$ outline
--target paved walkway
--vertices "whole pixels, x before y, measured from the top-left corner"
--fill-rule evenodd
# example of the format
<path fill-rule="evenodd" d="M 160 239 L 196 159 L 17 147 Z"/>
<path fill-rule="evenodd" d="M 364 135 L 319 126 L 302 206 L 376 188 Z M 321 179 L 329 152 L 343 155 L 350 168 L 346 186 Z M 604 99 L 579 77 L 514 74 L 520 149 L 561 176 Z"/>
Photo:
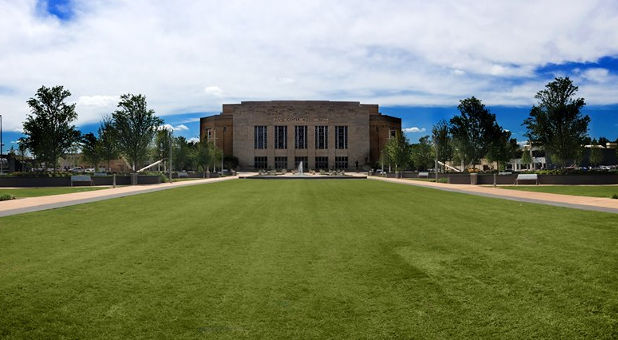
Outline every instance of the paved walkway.
<path fill-rule="evenodd" d="M 237 179 L 237 175 L 228 177 L 205 179 L 200 179 L 152 185 L 147 185 L 125 186 L 121 187 L 74 193 L 26 198 L 0 202 L 0 217 L 55 208 L 63 207 L 121 197 L 176 188 L 181 187 Z"/>
<path fill-rule="evenodd" d="M 451 184 L 430 182 L 407 179 L 386 178 L 375 176 L 370 176 L 369 179 L 432 188 L 446 191 L 457 192 L 481 196 L 535 203 L 566 207 L 586 210 L 590 210 L 614 213 L 618 213 L 618 199 L 566 195 L 538 192 L 532 192 L 508 189 L 502 189 L 498 187 L 491 187 L 472 185 Z"/>

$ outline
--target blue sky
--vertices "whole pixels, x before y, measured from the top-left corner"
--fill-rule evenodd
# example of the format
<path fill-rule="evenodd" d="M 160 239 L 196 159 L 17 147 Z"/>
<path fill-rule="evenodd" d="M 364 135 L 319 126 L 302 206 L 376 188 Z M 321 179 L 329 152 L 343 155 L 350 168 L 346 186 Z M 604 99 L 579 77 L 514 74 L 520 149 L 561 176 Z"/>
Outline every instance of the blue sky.
<path fill-rule="evenodd" d="M 580 88 L 579 95 L 586 99 L 585 113 L 591 115 L 590 135 L 618 139 L 618 4 L 614 1 L 438 1 L 337 1 L 315 0 L 250 2 L 242 1 L 197 1 L 181 0 L 168 3 L 143 0 L 84 1 L 80 0 L 37 1 L 33 0 L 0 0 L 0 90 L 0 113 L 3 117 L 5 151 L 18 136 L 21 125 L 28 112 L 27 101 L 41 85 L 51 86 L 61 84 L 70 90 L 79 115 L 78 125 L 86 132 L 94 130 L 102 116 L 113 111 L 120 95 L 124 93 L 146 94 L 150 106 L 183 136 L 193 138 L 199 136 L 198 117 L 219 113 L 222 103 L 235 103 L 245 100 L 348 100 L 379 104 L 383 113 L 401 117 L 408 136 L 413 141 L 428 133 L 436 120 L 449 118 L 454 114 L 459 100 L 473 95 L 482 100 L 498 118 L 499 123 L 522 140 L 521 123 L 534 103 L 534 94 L 556 76 L 570 76 Z"/>

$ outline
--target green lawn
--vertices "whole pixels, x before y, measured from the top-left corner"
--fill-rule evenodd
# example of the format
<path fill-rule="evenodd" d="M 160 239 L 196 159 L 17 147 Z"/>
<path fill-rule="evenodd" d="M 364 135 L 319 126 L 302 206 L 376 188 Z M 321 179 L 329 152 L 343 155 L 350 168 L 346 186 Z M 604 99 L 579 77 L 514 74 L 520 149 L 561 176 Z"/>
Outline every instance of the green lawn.
<path fill-rule="evenodd" d="M 11 194 L 17 198 L 32 197 L 53 195 L 62 194 L 96 190 L 103 189 L 106 187 L 42 187 L 38 188 L 28 188 L 8 189 L 0 188 L 0 195 L 5 194 Z"/>
<path fill-rule="evenodd" d="M 618 215 L 488 198 L 369 180 L 235 180 L 168 190 L 27 214 L 0 218 L 0 338 L 292 338 L 512 338 L 615 338 L 618 333 Z"/>
<path fill-rule="evenodd" d="M 171 180 L 174 182 L 190 181 L 194 180 L 203 179 L 201 178 L 175 178 Z"/>
<path fill-rule="evenodd" d="M 618 185 L 600 185 L 592 186 L 570 185 L 561 185 L 557 186 L 500 186 L 500 188 L 525 191 L 542 192 L 560 194 L 580 196 L 603 197 L 609 198 L 616 193 L 618 196 Z"/>

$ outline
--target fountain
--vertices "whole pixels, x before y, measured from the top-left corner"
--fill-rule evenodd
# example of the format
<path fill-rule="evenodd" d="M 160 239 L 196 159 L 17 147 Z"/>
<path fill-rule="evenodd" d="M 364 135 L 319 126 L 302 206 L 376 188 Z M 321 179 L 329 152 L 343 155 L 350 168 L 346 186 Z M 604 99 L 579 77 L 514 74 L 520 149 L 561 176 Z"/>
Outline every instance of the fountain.
<path fill-rule="evenodd" d="M 302 160 L 299 164 L 298 168 L 298 172 L 293 176 L 300 177 L 305 177 L 306 175 L 304 173 L 303 167 L 303 163 Z"/>

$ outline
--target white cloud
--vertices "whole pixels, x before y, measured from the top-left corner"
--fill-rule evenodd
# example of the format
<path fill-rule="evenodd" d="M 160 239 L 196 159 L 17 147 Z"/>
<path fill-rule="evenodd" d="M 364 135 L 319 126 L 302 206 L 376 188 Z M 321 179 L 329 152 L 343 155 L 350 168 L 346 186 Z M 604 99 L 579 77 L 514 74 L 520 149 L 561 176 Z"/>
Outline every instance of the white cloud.
<path fill-rule="evenodd" d="M 187 142 L 192 143 L 199 143 L 200 141 L 199 137 L 192 137 L 188 139 L 187 138 Z"/>
<path fill-rule="evenodd" d="M 421 133 L 426 131 L 426 128 L 412 127 L 408 127 L 410 128 L 402 128 L 403 132 L 408 133 Z"/>
<path fill-rule="evenodd" d="M 474 94 L 489 105 L 527 105 L 534 101 L 533 95 L 552 77 L 539 78 L 533 71 L 539 66 L 570 61 L 593 62 L 604 56 L 618 56 L 618 5 L 612 0 L 585 1 L 537 0 L 480 2 L 476 1 L 338 1 L 316 0 L 253 2 L 233 0 L 223 2 L 182 0 L 171 2 L 74 0 L 75 15 L 72 21 L 64 22 L 37 14 L 36 0 L 0 0 L 0 75 L 0 87 L 12 89 L 0 95 L 0 101 L 7 130 L 18 130 L 28 111 L 26 102 L 40 86 L 65 85 L 73 94 L 71 100 L 78 103 L 79 123 L 95 122 L 115 109 L 118 94 L 142 92 L 158 115 L 220 111 L 221 103 L 245 100 L 298 99 L 356 100 L 384 105 L 457 105 L 457 100 Z M 578 75 L 577 84 L 589 104 L 616 103 L 618 80 L 611 74 L 587 70 Z"/>
<path fill-rule="evenodd" d="M 185 131 L 190 129 L 185 125 L 182 124 L 175 126 L 166 123 L 158 127 L 159 130 L 176 131 Z"/>
<path fill-rule="evenodd" d="M 204 91 L 206 94 L 211 95 L 216 97 L 220 97 L 223 95 L 223 91 L 217 86 L 209 86 L 205 88 Z"/>

